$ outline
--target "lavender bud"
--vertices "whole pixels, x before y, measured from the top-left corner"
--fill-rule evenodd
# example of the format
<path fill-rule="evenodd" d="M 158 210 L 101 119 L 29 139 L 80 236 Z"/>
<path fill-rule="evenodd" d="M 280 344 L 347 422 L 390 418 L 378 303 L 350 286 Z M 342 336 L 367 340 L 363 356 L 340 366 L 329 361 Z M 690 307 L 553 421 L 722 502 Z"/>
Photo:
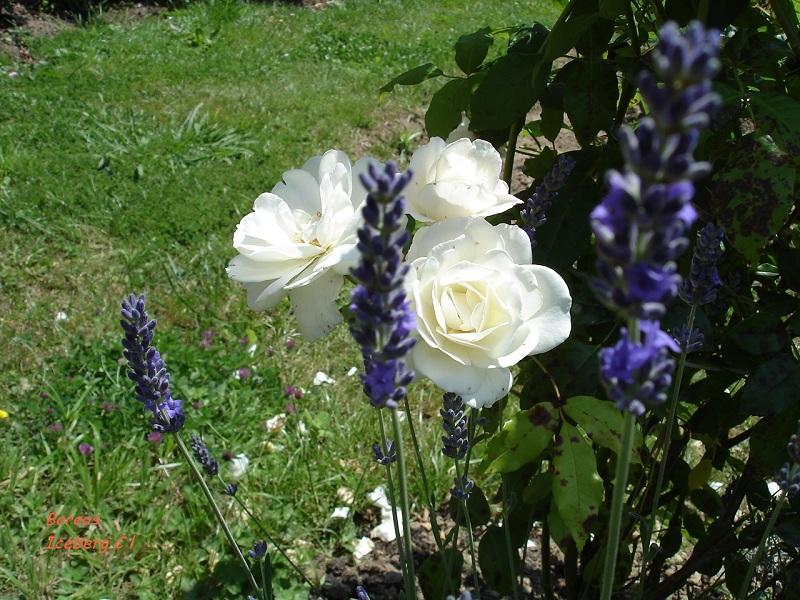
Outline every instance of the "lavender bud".
<path fill-rule="evenodd" d="M 697 239 L 692 258 L 689 276 L 684 281 L 680 291 L 681 298 L 689 304 L 703 305 L 712 302 L 716 299 L 718 290 L 722 283 L 717 268 L 717 263 L 723 253 L 721 246 L 724 236 L 724 230 L 709 223 L 698 232 Z"/>
<path fill-rule="evenodd" d="M 559 190 L 564 186 L 575 165 L 575 161 L 571 157 L 561 154 L 550 172 L 545 176 L 543 181 L 536 189 L 533 194 L 526 202 L 524 207 L 520 212 L 521 227 L 529 236 L 532 248 L 536 245 L 535 237 L 537 228 L 547 222 L 546 213 L 553 201 L 558 195 Z"/>
<path fill-rule="evenodd" d="M 252 549 L 248 552 L 248 556 L 255 560 L 261 560 L 265 556 L 267 549 L 267 544 L 265 540 L 261 540 L 254 543 Z"/>
<path fill-rule="evenodd" d="M 190 439 L 190 443 L 194 457 L 208 475 L 213 476 L 217 475 L 219 471 L 219 463 L 213 458 L 208 450 L 204 440 L 200 437 L 192 435 Z"/>

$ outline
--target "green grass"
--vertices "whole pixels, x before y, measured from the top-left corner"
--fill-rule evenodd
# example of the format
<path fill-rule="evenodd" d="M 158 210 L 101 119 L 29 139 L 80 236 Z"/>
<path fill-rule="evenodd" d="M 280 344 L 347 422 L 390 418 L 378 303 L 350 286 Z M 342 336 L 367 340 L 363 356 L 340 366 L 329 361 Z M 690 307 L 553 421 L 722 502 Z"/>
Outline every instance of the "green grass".
<path fill-rule="evenodd" d="M 282 172 L 331 147 L 386 159 L 418 128 L 406 116 L 423 111 L 434 84 L 378 98 L 377 88 L 397 73 L 429 59 L 453 72 L 452 44 L 459 35 L 488 24 L 495 27 L 538 20 L 553 22 L 556 2 L 445 0 L 432 12 L 427 1 L 348 1 L 316 12 L 282 4 L 254 6 L 215 0 L 161 17 L 120 25 L 99 19 L 51 38 L 25 39 L 37 63 L 27 67 L 0 54 L 0 343 L 0 407 L 11 414 L 0 426 L 0 598 L 185 598 L 240 597 L 238 568 L 170 439 L 157 446 L 145 440 L 146 425 L 119 362 L 118 302 L 130 290 L 145 290 L 160 325 L 156 336 L 173 374 L 177 395 L 187 401 L 187 430 L 202 432 L 215 454 L 245 452 L 252 462 L 241 486 L 249 505 L 319 578 L 323 557 L 348 552 L 358 532 L 353 522 L 330 521 L 338 487 L 356 492 L 356 510 L 366 507 L 365 493 L 384 479 L 368 455 L 377 425 L 348 369 L 359 364 L 358 351 L 343 328 L 313 346 L 297 338 L 287 304 L 264 316 L 247 310 L 244 292 L 225 278 L 233 228 L 258 194 L 273 187 Z M 49 513 L 100 516 L 100 526 L 87 537 L 139 536 L 135 550 L 103 553 L 43 552 L 49 534 L 87 534 L 85 529 L 47 527 Z M 307 391 L 282 433 L 270 434 L 261 424 L 286 407 L 285 385 L 303 386 Z M 222 503 L 243 546 L 258 536 L 227 501 Z M 421 415 L 435 415 L 436 396 L 420 384 L 411 393 Z M 421 431 L 428 455 L 437 457 L 438 423 L 429 419 Z M 302 593 L 287 569 L 281 567 L 280 598 Z M 438 461 L 433 479 L 442 495 L 451 476 Z M 338 379 L 333 386 L 312 387 L 317 369 Z M 96 447 L 90 459 L 76 451 L 82 441 Z M 253 377 L 236 381 L 233 372 L 247 365 Z M 200 345 L 205 330 L 215 332 L 209 349 Z M 293 350 L 284 345 L 289 336 L 299 341 Z"/>

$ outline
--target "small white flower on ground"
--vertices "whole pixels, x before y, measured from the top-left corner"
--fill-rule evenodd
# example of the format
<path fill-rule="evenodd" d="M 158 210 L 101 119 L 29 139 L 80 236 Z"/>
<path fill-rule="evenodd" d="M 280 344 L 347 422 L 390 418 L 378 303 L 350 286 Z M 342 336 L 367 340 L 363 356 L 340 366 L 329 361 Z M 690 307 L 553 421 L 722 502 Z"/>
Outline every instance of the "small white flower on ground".
<path fill-rule="evenodd" d="M 298 432 L 302 435 L 304 436 L 308 434 L 308 429 L 304 422 L 303 421 L 299 421 L 297 425 Z"/>
<path fill-rule="evenodd" d="M 488 141 L 462 138 L 449 144 L 435 136 L 429 143 L 417 149 L 412 157 L 408 168 L 415 174 L 405 191 L 408 203 L 408 213 L 421 223 L 428 224 L 457 217 L 488 216 L 502 213 L 522 201 L 510 194 L 508 185 L 501 179 L 502 157 Z"/>
<path fill-rule="evenodd" d="M 58 322 L 68 321 L 68 316 L 65 312 L 61 311 L 60 311 L 55 314 L 55 321 Z"/>
<path fill-rule="evenodd" d="M 270 309 L 288 293 L 301 333 L 309 339 L 317 339 L 330 331 L 343 319 L 335 302 L 343 283 L 343 275 L 356 265 L 358 258 L 356 232 L 361 220 L 361 206 L 366 197 L 366 191 L 358 178 L 374 160 L 362 157 L 353 167 L 345 153 L 330 149 L 324 155 L 311 158 L 302 168 L 284 172 L 281 182 L 255 200 L 254 210 L 242 219 L 234 234 L 233 245 L 239 254 L 230 263 L 227 270 L 229 277 L 246 285 L 249 307 L 258 310 Z"/>
<path fill-rule="evenodd" d="M 247 470 L 249 465 L 249 460 L 244 453 L 240 453 L 231 460 L 229 469 L 230 477 L 236 479 L 241 478 Z"/>
<path fill-rule="evenodd" d="M 354 498 L 353 491 L 346 487 L 338 487 L 336 494 L 337 499 L 342 502 L 348 504 L 352 504 Z"/>
<path fill-rule="evenodd" d="M 280 413 L 265 421 L 264 425 L 264 429 L 273 434 L 280 433 L 284 429 L 286 422 L 286 413 Z"/>
<path fill-rule="evenodd" d="M 276 444 L 271 441 L 267 441 L 264 446 L 265 450 L 269 453 L 273 453 L 281 451 L 285 449 L 284 445 Z"/>
<path fill-rule="evenodd" d="M 14 79 L 18 77 L 19 75 L 20 74 L 16 71 L 11 71 L 8 73 L 8 77 Z"/>
<path fill-rule="evenodd" d="M 442 389 L 460 395 L 468 405 L 477 408 L 488 407 L 508 393 L 512 384 L 511 368 L 526 356 L 543 353 L 563 343 L 571 333 L 570 292 L 564 280 L 552 269 L 532 263 L 530 239 L 519 227 L 503 224 L 493 226 L 482 218 L 456 218 L 423 228 L 416 233 L 407 256 L 410 266 L 406 286 L 416 317 L 418 341 L 410 355 L 412 366 L 418 375 L 426 376 Z"/>
<path fill-rule="evenodd" d="M 335 380 L 327 374 L 319 370 L 315 375 L 313 381 L 313 386 L 319 386 L 323 384 L 334 384 Z"/>
<path fill-rule="evenodd" d="M 254 356 L 257 349 L 257 344 L 252 344 L 252 345 L 248 347 L 247 352 L 250 357 Z"/>
<path fill-rule="evenodd" d="M 354 366 L 348 370 L 347 375 L 348 377 L 352 377 L 353 376 L 358 372 L 358 368 Z"/>
<path fill-rule="evenodd" d="M 374 550 L 374 543 L 367 537 L 361 537 L 358 541 L 353 552 L 353 556 L 355 560 L 360 560 L 366 556 Z"/>
<path fill-rule="evenodd" d="M 350 507 L 335 507 L 331 516 L 332 519 L 344 519 L 348 518 L 350 511 Z"/>

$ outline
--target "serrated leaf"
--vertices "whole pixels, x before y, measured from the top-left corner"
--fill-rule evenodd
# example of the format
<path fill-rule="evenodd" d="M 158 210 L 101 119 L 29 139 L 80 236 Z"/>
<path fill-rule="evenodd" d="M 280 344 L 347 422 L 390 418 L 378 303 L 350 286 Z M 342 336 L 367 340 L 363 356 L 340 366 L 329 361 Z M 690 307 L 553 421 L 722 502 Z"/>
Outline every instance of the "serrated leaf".
<path fill-rule="evenodd" d="M 390 92 L 398 85 L 416 85 L 428 79 L 442 75 L 444 72 L 432 63 L 425 63 L 409 70 L 397 76 L 379 89 L 380 93 L 386 93 Z"/>
<path fill-rule="evenodd" d="M 791 408 L 800 404 L 800 365 L 789 353 L 776 356 L 761 364 L 750 374 L 742 391 L 743 406 L 751 415 L 765 416 L 778 415 Z"/>
<path fill-rule="evenodd" d="M 549 444 L 553 437 L 553 432 L 558 423 L 556 412 L 551 403 L 541 403 L 528 410 L 518 412 L 510 419 L 505 422 L 501 430 L 489 440 L 481 467 L 482 470 L 491 470 L 502 473 L 514 471 L 536 459 Z"/>
<path fill-rule="evenodd" d="M 553 460 L 553 500 L 565 525 L 580 551 L 588 538 L 589 528 L 592 519 L 597 517 L 603 498 L 603 484 L 598 472 L 593 450 L 575 427 L 565 422 L 556 440 L 555 453 Z"/>
<path fill-rule="evenodd" d="M 494 40 L 489 27 L 485 27 L 475 32 L 460 36 L 455 45 L 455 59 L 458 66 L 465 74 L 469 75 L 478 69 L 483 62 Z"/>
<path fill-rule="evenodd" d="M 784 224 L 792 208 L 796 173 L 789 156 L 779 149 L 769 136 L 756 137 L 750 135 L 740 138 L 737 146 L 720 167 L 712 182 L 712 200 L 718 221 L 726 230 L 726 236 L 737 250 L 751 263 L 757 263 L 760 252 L 767 242 Z"/>
<path fill-rule="evenodd" d="M 430 138 L 435 136 L 446 138 L 452 130 L 460 124 L 463 112 L 469 104 L 472 82 L 468 79 L 457 78 L 446 82 L 433 96 L 425 116 L 425 126 Z"/>
<path fill-rule="evenodd" d="M 575 135 L 582 147 L 591 144 L 595 139 L 598 132 L 602 130 L 608 131 L 612 128 L 615 116 L 618 93 L 618 87 L 615 69 L 609 61 L 603 60 L 578 58 L 565 65 L 559 74 L 559 79 L 564 85 L 563 99 L 564 109 L 572 124 Z"/>
<path fill-rule="evenodd" d="M 620 450 L 624 417 L 624 413 L 615 407 L 613 403 L 590 396 L 575 396 L 568 399 L 563 409 L 565 413 L 579 425 L 593 442 L 618 454 Z M 641 463 L 642 436 L 637 426 L 634 436 L 632 460 L 637 463 Z"/>

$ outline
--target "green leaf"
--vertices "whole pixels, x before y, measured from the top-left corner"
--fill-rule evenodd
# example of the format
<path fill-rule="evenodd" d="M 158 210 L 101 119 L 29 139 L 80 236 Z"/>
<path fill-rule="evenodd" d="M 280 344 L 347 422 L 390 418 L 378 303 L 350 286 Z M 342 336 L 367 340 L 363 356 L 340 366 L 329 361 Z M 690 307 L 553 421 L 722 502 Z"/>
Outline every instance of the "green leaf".
<path fill-rule="evenodd" d="M 523 166 L 523 172 L 527 175 L 538 181 L 547 175 L 552 169 L 557 159 L 557 153 L 552 149 L 548 147 L 544 147 L 537 155 L 526 159 Z"/>
<path fill-rule="evenodd" d="M 626 6 L 629 4 L 628 0 L 599 0 L 599 14 L 603 17 L 609 19 L 614 19 L 616 16 L 624 14 Z"/>
<path fill-rule="evenodd" d="M 460 36 L 455 45 L 455 59 L 458 66 L 465 74 L 469 75 L 478 69 L 486 57 L 489 49 L 494 40 L 489 27 L 485 27 L 475 32 Z"/>
<path fill-rule="evenodd" d="M 727 236 L 735 247 L 751 263 L 758 263 L 760 251 L 784 224 L 792 207 L 796 173 L 789 157 L 777 147 L 769 136 L 756 137 L 749 135 L 739 139 L 738 145 L 720 167 L 712 182 L 712 201 L 718 222 L 725 227 Z"/>
<path fill-rule="evenodd" d="M 613 125 L 618 95 L 616 71 L 610 62 L 605 60 L 579 58 L 570 62 L 561 69 L 558 78 L 564 84 L 563 99 L 564 109 L 572 124 L 575 135 L 582 147 L 591 144 L 600 130 L 609 131 Z"/>
<path fill-rule="evenodd" d="M 546 53 L 544 57 L 546 61 L 551 61 L 561 56 L 566 54 L 595 22 L 600 16 L 595 12 L 588 12 L 590 13 L 574 14 L 567 19 L 557 24 L 550 33 L 546 42 Z"/>
<path fill-rule="evenodd" d="M 761 364 L 750 374 L 742 391 L 743 406 L 751 415 L 767 416 L 780 414 L 789 409 L 800 404 L 800 365 L 789 353 L 776 356 Z"/>
<path fill-rule="evenodd" d="M 485 532 L 480 541 L 478 551 L 480 569 L 484 579 L 491 589 L 500 594 L 506 596 L 510 595 L 512 588 L 515 582 L 514 574 L 518 572 L 519 562 L 518 553 L 512 552 L 514 564 L 510 566 L 506 546 L 505 533 L 502 528 L 492 525 Z"/>
<path fill-rule="evenodd" d="M 514 471 L 536 459 L 549 444 L 553 437 L 553 433 L 558 423 L 556 412 L 551 403 L 541 403 L 528 410 L 518 412 L 510 419 L 505 422 L 502 429 L 490 439 L 487 445 L 485 456 L 480 468 L 486 470 L 490 469 L 501 473 Z"/>
<path fill-rule="evenodd" d="M 550 141 L 554 142 L 563 127 L 563 109 L 556 107 L 552 107 L 543 103 L 541 115 L 541 127 L 543 135 Z"/>
<path fill-rule="evenodd" d="M 423 561 L 417 576 L 425 600 L 443 600 L 447 596 L 458 592 L 460 588 L 460 580 L 463 567 L 463 558 L 461 552 L 449 548 L 441 552 L 435 553 Z"/>
<path fill-rule="evenodd" d="M 563 410 L 571 418 L 584 430 L 589 438 L 600 446 L 607 448 L 618 454 L 620 450 L 624 417 L 624 413 L 615 407 L 613 403 L 590 396 L 576 396 L 568 399 Z M 636 427 L 633 448 L 632 460 L 637 463 L 641 462 L 642 435 Z"/>
<path fill-rule="evenodd" d="M 795 405 L 790 411 L 779 416 L 771 416 L 761 419 L 754 428 L 750 441 L 750 450 L 749 455 L 755 477 L 773 477 L 780 466 L 787 461 L 786 444 L 790 436 L 796 432 L 798 419 L 800 419 L 800 406 Z"/>
<path fill-rule="evenodd" d="M 380 93 L 387 93 L 392 91 L 396 85 L 416 85 L 430 78 L 437 77 L 443 74 L 443 71 L 432 63 L 425 63 L 409 70 L 399 75 L 380 88 Z"/>
<path fill-rule="evenodd" d="M 463 111 L 468 108 L 472 83 L 469 79 L 458 78 L 449 81 L 433 95 L 428 109 L 425 116 L 425 126 L 430 138 L 435 136 L 446 138 L 452 130 L 460 124 Z"/>
<path fill-rule="evenodd" d="M 576 428 L 565 422 L 556 440 L 555 451 L 553 462 L 554 471 L 553 478 L 553 498 L 559 514 L 580 552 L 588 538 L 589 526 L 592 520 L 597 517 L 603 498 L 603 483 L 598 473 L 594 452 Z"/>
<path fill-rule="evenodd" d="M 724 559 L 725 584 L 730 593 L 736 597 L 739 593 L 743 585 L 746 574 L 748 570 L 749 562 L 744 556 L 738 552 L 734 552 L 725 556 Z"/>
<path fill-rule="evenodd" d="M 491 510 L 483 490 L 476 485 L 473 489 L 467 501 L 467 506 L 470 518 L 470 522 L 473 528 L 485 525 L 490 521 L 491 515 Z M 449 506 L 449 511 L 452 518 L 461 526 L 466 527 L 467 523 L 462 511 L 461 500 L 452 496 Z"/>
<path fill-rule="evenodd" d="M 519 118 L 525 115 L 539 98 L 546 85 L 550 67 L 536 70 L 538 76 L 534 77 L 535 68 L 542 63 L 527 55 L 521 54 L 508 54 L 495 61 L 485 70 L 486 75 L 473 93 L 470 104 L 471 124 L 475 130 L 501 129 L 507 127 Z"/>
<path fill-rule="evenodd" d="M 755 314 L 738 323 L 728 331 L 729 337 L 739 348 L 751 354 L 761 355 L 775 353 L 786 347 L 789 341 L 783 321 L 778 314 L 767 310 Z"/>
<path fill-rule="evenodd" d="M 760 129 L 769 132 L 776 144 L 788 155 L 796 161 L 800 161 L 800 103 L 785 94 L 772 92 L 753 92 L 749 97 L 751 106 Z"/>

